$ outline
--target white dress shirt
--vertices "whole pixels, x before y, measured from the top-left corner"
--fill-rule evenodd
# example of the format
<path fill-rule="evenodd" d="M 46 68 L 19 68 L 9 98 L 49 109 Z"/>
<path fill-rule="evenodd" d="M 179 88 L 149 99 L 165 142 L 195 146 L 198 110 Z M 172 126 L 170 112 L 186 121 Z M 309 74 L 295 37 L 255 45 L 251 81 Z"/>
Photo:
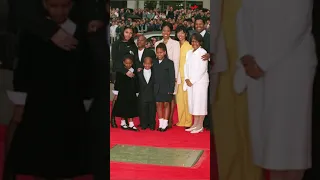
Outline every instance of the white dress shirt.
<path fill-rule="evenodd" d="M 143 48 L 142 50 L 138 50 L 138 57 L 140 62 L 144 61 L 142 59 L 142 57 L 144 50 Z"/>
<path fill-rule="evenodd" d="M 147 70 L 148 69 L 144 69 L 143 72 L 144 77 L 147 83 L 149 83 L 151 76 L 151 69 Z"/>
<path fill-rule="evenodd" d="M 202 36 L 203 38 L 206 32 L 206 30 L 204 30 L 200 33 Z"/>

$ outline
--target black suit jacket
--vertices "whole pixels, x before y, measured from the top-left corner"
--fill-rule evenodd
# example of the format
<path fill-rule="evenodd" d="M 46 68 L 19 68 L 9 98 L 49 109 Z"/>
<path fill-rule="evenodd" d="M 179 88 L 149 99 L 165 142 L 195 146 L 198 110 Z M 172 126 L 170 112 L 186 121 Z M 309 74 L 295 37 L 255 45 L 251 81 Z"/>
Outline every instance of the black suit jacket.
<path fill-rule="evenodd" d="M 203 42 L 202 46 L 209 54 L 210 50 L 210 33 L 208 32 L 206 32 L 203 38 L 204 42 Z"/>
<path fill-rule="evenodd" d="M 151 57 L 153 61 L 156 59 L 156 56 L 154 51 L 150 49 L 145 48 L 141 58 L 141 62 L 139 59 L 139 55 L 138 52 L 135 56 L 135 65 L 136 69 L 141 68 L 143 68 L 143 62 L 145 57 Z"/>
<path fill-rule="evenodd" d="M 155 94 L 162 93 L 172 93 L 174 92 L 175 84 L 175 73 L 173 61 L 169 59 L 165 58 L 160 64 L 158 60 L 154 61 L 153 68 L 155 82 L 154 89 Z"/>
<path fill-rule="evenodd" d="M 144 76 L 144 72 L 143 70 L 137 74 L 138 78 L 139 86 L 139 101 L 142 102 L 155 102 L 154 91 L 154 76 L 152 70 L 151 71 L 151 75 L 150 79 L 148 83 L 147 82 Z"/>

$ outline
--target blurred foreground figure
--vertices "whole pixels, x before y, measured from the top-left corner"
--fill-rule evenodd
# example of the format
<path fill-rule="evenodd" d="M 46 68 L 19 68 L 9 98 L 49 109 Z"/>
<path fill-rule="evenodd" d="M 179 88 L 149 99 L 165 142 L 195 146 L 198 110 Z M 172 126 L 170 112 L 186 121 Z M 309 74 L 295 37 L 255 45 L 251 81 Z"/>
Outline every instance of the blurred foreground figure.
<path fill-rule="evenodd" d="M 211 28 L 211 45 L 212 51 L 215 55 L 215 68 L 222 68 L 224 64 L 228 64 L 228 69 L 224 72 L 216 74 L 212 77 L 213 81 L 212 85 L 217 86 L 217 92 L 213 98 L 213 123 L 214 141 L 217 154 L 219 180 L 261 180 L 263 179 L 261 168 L 255 166 L 252 160 L 251 142 L 249 134 L 249 129 L 247 101 L 246 93 L 238 94 L 234 91 L 232 84 L 234 77 L 237 59 L 239 56 L 238 51 L 239 47 L 236 46 L 235 42 L 237 42 L 236 36 L 236 15 L 241 6 L 241 0 L 213 0 L 211 8 L 212 13 L 210 18 L 212 23 Z M 227 63 L 218 63 L 226 59 Z M 226 49 L 228 49 L 227 55 L 226 57 Z"/>
<path fill-rule="evenodd" d="M 21 31 L 19 35 L 19 51 L 18 60 L 14 75 L 14 89 L 16 94 L 25 94 L 26 100 L 19 102 L 15 102 L 15 112 L 13 120 L 19 123 L 13 137 L 6 159 L 6 165 L 11 168 L 14 175 L 23 174 L 45 179 L 71 178 L 89 173 L 88 128 L 87 123 L 88 121 L 84 104 L 84 99 L 89 96 L 87 91 L 89 84 L 87 78 L 90 77 L 90 62 L 85 50 L 87 29 L 81 26 L 76 24 L 68 18 L 72 5 L 72 0 L 44 0 L 43 3 L 50 19 L 60 25 L 61 31 L 64 31 L 77 39 L 76 48 L 69 51 L 59 48 L 51 41 L 47 41 L 27 31 Z M 44 65 L 43 59 L 47 61 L 48 65 Z M 20 113 L 16 114 L 18 110 Z"/>
<path fill-rule="evenodd" d="M 313 109 L 312 116 L 312 168 L 305 173 L 305 175 L 304 180 L 311 180 L 320 179 L 320 153 L 319 155 L 320 149 L 320 130 L 319 132 L 320 123 L 319 119 L 320 119 L 320 72 L 319 64 L 316 71 L 316 72 L 313 89 L 313 104 L 312 111 Z M 314 0 L 313 15 L 313 32 L 315 39 L 317 56 L 319 62 L 320 54 L 320 1 Z"/>
<path fill-rule="evenodd" d="M 82 29 L 82 35 L 76 36 L 69 32 L 73 30 L 72 26 L 66 26 L 62 28 L 63 24 L 57 22 L 51 18 L 47 18 L 47 14 L 43 7 L 44 2 L 40 0 L 33 0 L 27 1 L 17 0 L 15 1 L 10 1 L 10 9 L 9 16 L 11 24 L 9 26 L 10 31 L 15 32 L 21 36 L 25 33 L 35 36 L 34 38 L 52 44 L 58 49 L 64 50 L 66 54 L 80 51 L 86 55 L 82 56 L 88 55 L 89 48 L 83 48 L 85 50 L 80 50 L 88 44 L 84 43 L 79 42 L 85 42 L 89 33 L 93 34 L 102 29 L 106 18 L 105 0 L 94 1 L 86 0 L 76 0 L 74 1 L 72 10 L 69 17 L 71 21 L 77 24 L 77 30 Z M 9 149 L 11 140 L 14 133 L 15 129 L 20 122 L 24 113 L 25 109 L 23 106 L 16 106 L 13 118 L 14 117 L 9 126 L 7 136 L 6 149 Z M 7 159 L 4 175 L 5 180 L 12 178 L 12 167 Z M 88 73 L 84 79 L 90 78 L 92 74 L 90 73 L 91 69 L 89 64 L 87 64 L 88 69 L 83 71 Z M 62 1 L 56 1 L 53 9 L 66 9 L 66 6 L 56 6 Z M 45 57 L 43 63 L 50 64 Z M 88 162 L 85 166 L 93 164 Z M 85 138 L 91 137 L 87 135 Z M 83 143 L 87 140 L 83 139 Z M 85 83 L 81 84 L 85 86 Z"/>
<path fill-rule="evenodd" d="M 238 13 L 237 23 L 239 52 L 239 59 L 234 82 L 235 90 L 240 93 L 246 90 L 248 94 L 249 119 L 253 156 L 253 160 L 256 165 L 270 171 L 270 180 L 301 180 L 305 170 L 311 167 L 311 120 L 312 88 L 317 62 L 312 31 L 312 10 L 313 4 L 312 0 L 295 0 L 297 1 L 284 0 L 280 1 L 276 0 L 243 0 L 242 7 Z"/>

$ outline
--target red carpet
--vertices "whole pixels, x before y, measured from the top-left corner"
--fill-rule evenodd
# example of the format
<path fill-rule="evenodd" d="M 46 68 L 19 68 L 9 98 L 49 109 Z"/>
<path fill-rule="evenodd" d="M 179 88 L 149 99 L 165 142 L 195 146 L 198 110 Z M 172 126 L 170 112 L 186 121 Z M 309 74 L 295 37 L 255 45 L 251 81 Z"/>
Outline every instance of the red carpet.
<path fill-rule="evenodd" d="M 119 128 L 115 129 L 111 128 L 110 147 L 111 147 L 117 144 L 138 145 L 143 146 L 164 147 L 175 148 L 187 148 L 204 150 L 203 154 L 197 163 L 192 168 L 176 167 L 163 166 L 151 165 L 135 164 L 115 162 L 110 162 L 110 180 L 159 180 L 163 179 L 170 180 L 177 180 L 181 179 L 192 180 L 210 180 L 210 171 L 215 176 L 214 180 L 217 180 L 217 167 L 214 163 L 210 168 L 210 133 L 207 131 L 197 134 L 191 134 L 184 131 L 185 128 L 175 127 L 163 133 L 156 131 L 151 131 L 149 130 L 137 132 L 126 131 Z M 3 151 L 6 126 L 4 125 L 0 125 L 0 180 L 2 179 L 3 163 Z M 19 176 L 17 180 L 33 180 L 33 178 L 28 176 Z M 91 176 L 87 176 L 74 179 L 76 180 L 92 180 Z M 138 119 L 136 119 L 134 124 L 138 125 L 139 123 Z M 177 116 L 175 113 L 175 121 L 177 121 Z M 118 119 L 117 123 L 120 123 Z"/>
<path fill-rule="evenodd" d="M 110 162 L 110 176 L 111 180 L 163 180 L 161 179 L 172 180 L 184 179 L 193 180 L 210 180 L 210 169 L 216 172 L 217 167 L 213 166 L 210 167 L 210 133 L 207 131 L 197 134 L 192 134 L 185 132 L 184 128 L 179 127 L 175 127 L 163 133 L 162 132 L 147 130 L 138 132 L 126 131 L 119 128 L 111 128 L 110 148 L 111 147 L 117 144 L 137 145 L 144 146 L 162 147 L 171 148 L 187 148 L 204 150 L 203 154 L 195 166 L 191 168 L 179 167 L 163 166 L 151 165 L 137 164 L 114 162 Z M 138 119 L 134 119 L 136 127 L 139 123 Z M 174 120 L 177 121 L 177 113 L 175 113 Z M 120 119 L 117 119 L 117 124 L 120 125 Z"/>

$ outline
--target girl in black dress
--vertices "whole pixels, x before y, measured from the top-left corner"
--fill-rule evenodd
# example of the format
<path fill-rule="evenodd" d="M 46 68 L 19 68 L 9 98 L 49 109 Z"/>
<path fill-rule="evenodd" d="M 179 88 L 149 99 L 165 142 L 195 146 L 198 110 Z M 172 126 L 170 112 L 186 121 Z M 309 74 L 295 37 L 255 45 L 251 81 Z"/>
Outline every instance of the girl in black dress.
<path fill-rule="evenodd" d="M 174 65 L 173 61 L 167 58 L 167 49 L 165 43 L 161 43 L 156 47 L 156 51 L 157 59 L 154 63 L 153 69 L 154 73 L 155 81 L 154 89 L 156 100 L 158 117 L 159 119 L 159 126 L 158 130 L 162 132 L 166 131 L 168 127 L 168 121 L 170 114 L 170 102 L 172 101 L 175 85 L 175 72 Z"/>
<path fill-rule="evenodd" d="M 138 50 L 136 44 L 134 43 L 133 36 L 133 31 L 132 27 L 128 26 L 126 26 L 120 35 L 120 39 L 116 41 L 112 44 L 111 55 L 113 67 L 113 71 L 114 75 L 118 74 L 122 74 L 127 76 L 128 77 L 132 77 L 135 75 L 134 74 L 123 66 L 123 59 L 126 55 L 130 54 L 134 56 L 134 55 L 138 53 Z M 114 114 L 112 114 L 111 117 L 111 127 L 116 128 L 118 128 L 117 127 Z M 117 94 L 115 94 L 112 105 L 114 105 L 117 98 Z M 116 77 L 112 77 L 115 78 L 116 80 Z M 116 82 L 115 85 L 116 87 Z"/>
<path fill-rule="evenodd" d="M 139 131 L 138 130 L 134 125 L 133 118 L 138 116 L 138 105 L 137 96 L 139 91 L 137 78 L 136 76 L 130 77 L 129 77 L 125 74 L 118 72 L 117 71 L 116 77 L 115 88 L 114 92 L 116 95 L 116 100 L 114 105 L 112 114 L 116 117 L 120 117 L 122 118 L 121 123 L 121 128 L 123 129 L 127 129 L 135 131 Z M 135 71 L 132 66 L 134 62 L 133 58 L 135 58 L 131 55 L 126 55 L 123 60 L 123 66 L 126 70 L 132 72 L 135 76 Z"/>

